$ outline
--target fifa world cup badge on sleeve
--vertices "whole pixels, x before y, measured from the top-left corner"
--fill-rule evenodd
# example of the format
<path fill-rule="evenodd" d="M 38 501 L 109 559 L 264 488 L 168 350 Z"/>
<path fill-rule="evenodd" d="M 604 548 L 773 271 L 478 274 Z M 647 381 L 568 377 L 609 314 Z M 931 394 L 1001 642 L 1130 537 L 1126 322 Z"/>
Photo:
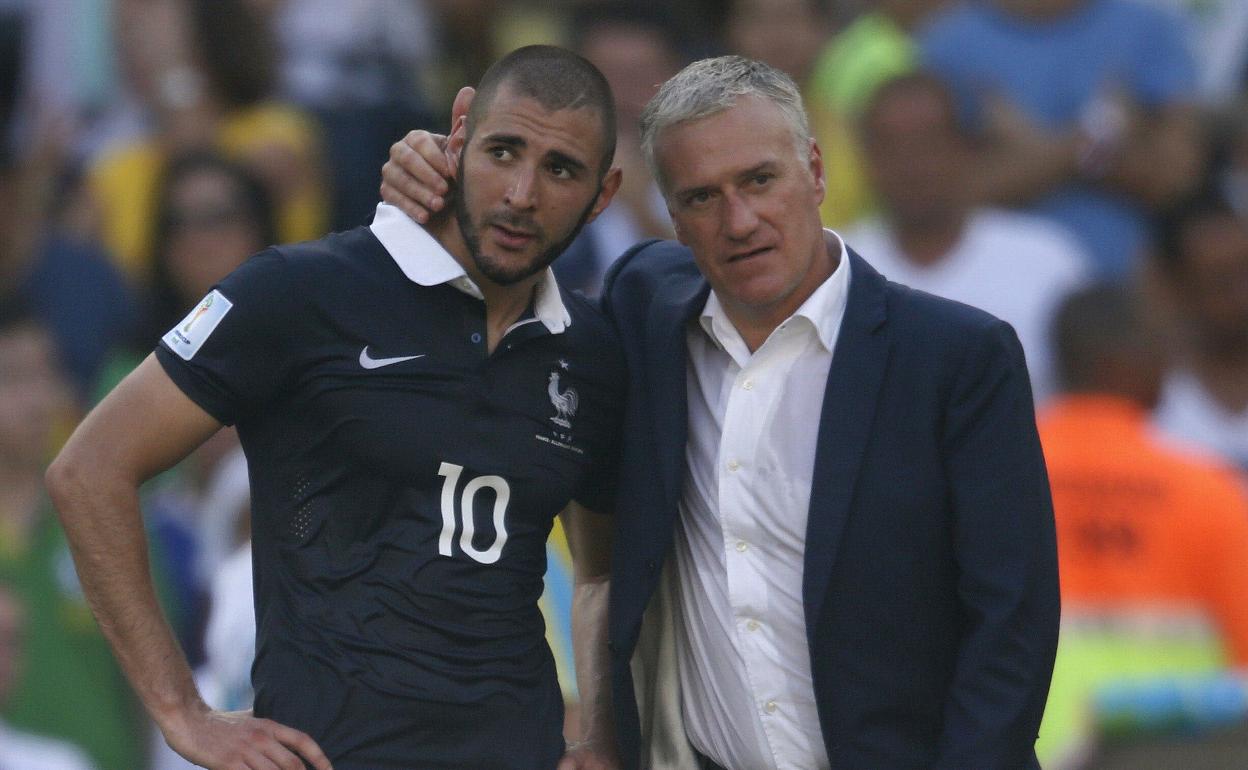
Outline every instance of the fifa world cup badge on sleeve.
<path fill-rule="evenodd" d="M 180 322 L 161 339 L 168 348 L 185 360 L 190 360 L 197 352 L 232 307 L 232 303 L 215 288 Z"/>

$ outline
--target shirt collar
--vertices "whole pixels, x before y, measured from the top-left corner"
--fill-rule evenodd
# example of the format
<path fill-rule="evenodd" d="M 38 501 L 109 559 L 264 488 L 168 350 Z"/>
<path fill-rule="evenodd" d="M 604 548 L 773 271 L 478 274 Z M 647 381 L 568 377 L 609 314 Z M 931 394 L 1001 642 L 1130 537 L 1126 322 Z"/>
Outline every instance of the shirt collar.
<path fill-rule="evenodd" d="M 423 286 L 450 285 L 462 292 L 477 299 L 483 299 L 482 293 L 476 283 L 469 277 L 461 264 L 427 231 L 398 208 L 388 203 L 381 203 L 369 228 L 407 278 L 413 282 Z M 536 287 L 533 305 L 533 317 L 542 322 L 553 335 L 563 332 L 573 321 L 563 301 L 553 270 L 548 267 Z"/>
<path fill-rule="evenodd" d="M 833 231 L 825 228 L 824 232 L 832 236 L 840 246 L 840 257 L 838 265 L 834 271 L 806 300 L 794 313 L 792 318 L 805 318 L 812 324 L 821 343 L 827 352 L 832 352 L 847 303 L 850 267 L 848 254 L 843 238 Z M 699 320 L 703 329 L 716 345 L 723 349 L 728 339 L 738 339 L 740 335 L 727 316 L 717 294 L 711 290 Z"/>

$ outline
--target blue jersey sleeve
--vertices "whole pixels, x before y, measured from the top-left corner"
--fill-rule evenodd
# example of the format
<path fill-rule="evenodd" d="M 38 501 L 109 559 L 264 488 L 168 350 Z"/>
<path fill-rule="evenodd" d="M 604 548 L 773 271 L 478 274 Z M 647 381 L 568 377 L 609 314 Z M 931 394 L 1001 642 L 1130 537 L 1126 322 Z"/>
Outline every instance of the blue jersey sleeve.
<path fill-rule="evenodd" d="M 291 284 L 293 276 L 286 259 L 271 248 L 254 256 L 215 286 L 195 308 L 163 337 L 155 353 L 164 370 L 186 395 L 221 423 L 230 425 L 272 400 L 293 375 L 293 351 L 298 315 Z"/>

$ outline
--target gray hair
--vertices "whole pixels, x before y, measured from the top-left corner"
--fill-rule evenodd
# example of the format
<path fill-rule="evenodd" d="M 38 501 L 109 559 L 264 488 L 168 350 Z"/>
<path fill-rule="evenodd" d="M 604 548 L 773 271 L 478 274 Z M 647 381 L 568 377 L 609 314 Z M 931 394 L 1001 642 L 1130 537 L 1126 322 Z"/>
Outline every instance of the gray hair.
<path fill-rule="evenodd" d="M 641 113 L 640 126 L 643 155 L 649 169 L 662 188 L 666 189 L 666 182 L 656 159 L 655 145 L 661 132 L 671 126 L 716 114 L 730 108 L 742 97 L 754 95 L 767 99 L 776 105 L 790 125 L 799 154 L 803 153 L 811 138 L 809 122 L 798 87 L 788 75 L 766 64 L 739 56 L 731 55 L 695 61 L 663 84 Z"/>

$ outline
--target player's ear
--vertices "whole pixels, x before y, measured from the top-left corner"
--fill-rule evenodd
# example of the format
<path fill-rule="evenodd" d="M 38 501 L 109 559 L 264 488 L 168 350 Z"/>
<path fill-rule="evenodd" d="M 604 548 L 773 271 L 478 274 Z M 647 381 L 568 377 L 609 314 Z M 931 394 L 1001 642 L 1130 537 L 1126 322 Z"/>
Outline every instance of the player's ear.
<path fill-rule="evenodd" d="M 467 140 L 467 118 L 476 93 L 473 87 L 463 87 L 457 94 L 452 106 L 451 120 L 452 126 L 446 147 L 446 156 L 452 176 L 457 172 L 460 158 Z"/>
<path fill-rule="evenodd" d="M 618 167 L 612 166 L 604 176 L 596 199 L 586 219 L 587 223 L 592 221 L 606 208 L 621 185 L 623 171 Z"/>

